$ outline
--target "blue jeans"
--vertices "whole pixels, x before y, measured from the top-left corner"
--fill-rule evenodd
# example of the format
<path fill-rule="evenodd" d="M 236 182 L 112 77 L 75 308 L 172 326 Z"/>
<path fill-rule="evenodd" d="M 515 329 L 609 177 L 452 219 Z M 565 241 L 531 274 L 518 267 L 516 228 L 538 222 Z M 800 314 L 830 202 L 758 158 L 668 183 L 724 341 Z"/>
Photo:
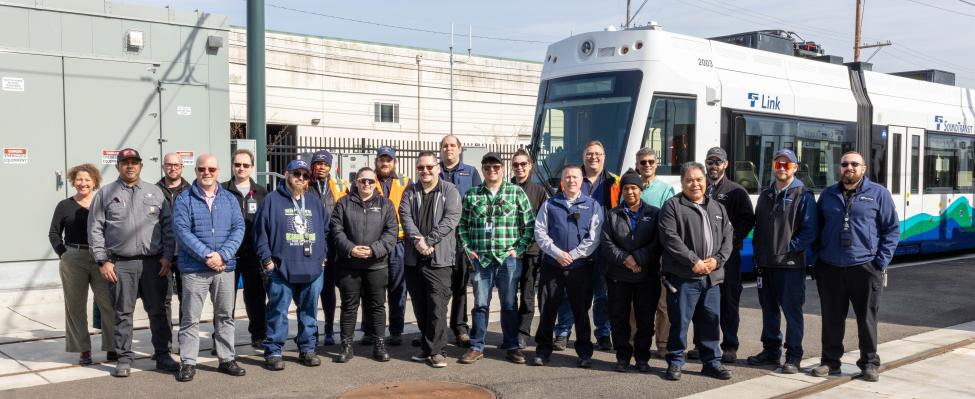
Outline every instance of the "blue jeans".
<path fill-rule="evenodd" d="M 606 270 L 605 265 L 601 262 L 594 262 L 592 281 L 593 295 L 593 302 L 592 306 L 594 334 L 597 339 L 611 336 L 611 325 L 608 310 L 608 292 L 605 277 Z M 558 310 L 558 321 L 555 328 L 555 336 L 570 337 L 571 329 L 574 323 L 574 318 L 569 303 L 567 294 Z"/>
<path fill-rule="evenodd" d="M 762 268 L 762 276 L 763 284 L 758 290 L 758 296 L 762 311 L 763 327 L 761 337 L 763 349 L 777 359 L 781 356 L 781 349 L 783 345 L 783 338 L 781 330 L 781 315 L 785 315 L 786 323 L 785 345 L 786 351 L 786 360 L 797 362 L 801 360 L 803 356 L 802 342 L 804 331 L 803 308 L 805 297 L 805 287 L 806 273 L 805 269 Z"/>
<path fill-rule="evenodd" d="M 675 365 L 680 367 L 685 363 L 684 352 L 687 347 L 687 336 L 689 325 L 693 320 L 695 340 L 698 344 L 701 361 L 707 367 L 718 368 L 720 364 L 721 351 L 719 346 L 720 334 L 720 303 L 721 299 L 720 286 L 711 284 L 710 278 L 698 279 L 684 279 L 670 274 L 666 279 L 677 289 L 677 293 L 667 293 L 668 313 L 670 328 L 666 358 L 668 365 Z"/>
<path fill-rule="evenodd" d="M 265 358 L 280 357 L 288 334 L 288 309 L 293 299 L 297 307 L 297 333 L 295 340 L 300 352 L 315 352 L 318 331 L 317 320 L 317 302 L 323 286 L 323 277 L 321 273 L 312 283 L 298 284 L 293 284 L 286 281 L 279 272 L 275 271 L 268 275 L 267 292 L 268 296 L 267 311 L 267 336 L 264 342 Z"/>
<path fill-rule="evenodd" d="M 470 345 L 472 349 L 483 352 L 489 314 L 489 305 L 491 301 L 492 289 L 497 286 L 501 305 L 501 323 L 503 338 L 501 349 L 506 350 L 518 349 L 518 336 L 520 319 L 516 297 L 518 285 L 521 274 L 521 261 L 515 257 L 508 257 L 500 264 L 493 261 L 486 267 L 482 267 L 479 259 L 473 262 L 474 269 L 471 273 L 471 281 L 474 292 L 474 305 L 471 310 L 472 324 Z"/>

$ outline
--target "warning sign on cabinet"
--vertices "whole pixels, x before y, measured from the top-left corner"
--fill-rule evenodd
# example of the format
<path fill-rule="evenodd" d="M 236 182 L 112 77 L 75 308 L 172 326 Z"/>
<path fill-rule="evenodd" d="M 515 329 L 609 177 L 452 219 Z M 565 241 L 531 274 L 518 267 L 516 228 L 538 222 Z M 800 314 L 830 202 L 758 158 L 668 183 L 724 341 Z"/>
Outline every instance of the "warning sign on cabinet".
<path fill-rule="evenodd" d="M 25 82 L 24 78 L 6 77 L 2 77 L 0 80 L 0 87 L 4 91 L 21 92 L 25 91 Z"/>
<path fill-rule="evenodd" d="M 102 165 L 113 165 L 117 163 L 117 157 L 120 151 L 118 150 L 102 150 Z"/>
<path fill-rule="evenodd" d="M 181 161 L 184 166 L 191 166 L 195 164 L 194 155 L 194 151 L 177 151 L 176 154 L 180 157 Z"/>
<path fill-rule="evenodd" d="M 3 164 L 8 164 L 21 165 L 28 164 L 29 160 L 28 156 L 28 152 L 26 148 L 3 148 Z"/>
<path fill-rule="evenodd" d="M 192 114 L 192 107 L 190 106 L 177 106 L 176 111 L 177 111 L 177 115 L 182 116 L 191 116 Z"/>

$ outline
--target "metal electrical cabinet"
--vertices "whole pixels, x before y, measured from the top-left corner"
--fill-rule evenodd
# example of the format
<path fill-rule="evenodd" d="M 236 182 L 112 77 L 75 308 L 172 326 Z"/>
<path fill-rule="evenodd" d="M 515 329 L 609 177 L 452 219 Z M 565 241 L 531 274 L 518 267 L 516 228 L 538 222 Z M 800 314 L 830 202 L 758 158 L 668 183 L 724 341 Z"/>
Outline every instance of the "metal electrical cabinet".
<path fill-rule="evenodd" d="M 58 260 L 46 237 L 55 205 L 75 192 L 65 173 L 73 166 L 84 163 L 94 163 L 102 173 L 103 185 L 118 179 L 113 159 L 117 151 L 128 146 L 139 150 L 143 158 L 142 180 L 153 183 L 160 178 L 163 153 L 177 152 L 184 158 L 184 177 L 192 181 L 194 156 L 213 152 L 221 162 L 221 181 L 230 178 L 229 97 L 228 18 L 200 12 L 182 12 L 167 8 L 143 7 L 103 0 L 0 0 L 0 147 L 3 151 L 0 163 L 0 179 L 9 192 L 0 197 L 0 208 L 6 228 L 0 230 L 0 290 L 59 285 Z"/>

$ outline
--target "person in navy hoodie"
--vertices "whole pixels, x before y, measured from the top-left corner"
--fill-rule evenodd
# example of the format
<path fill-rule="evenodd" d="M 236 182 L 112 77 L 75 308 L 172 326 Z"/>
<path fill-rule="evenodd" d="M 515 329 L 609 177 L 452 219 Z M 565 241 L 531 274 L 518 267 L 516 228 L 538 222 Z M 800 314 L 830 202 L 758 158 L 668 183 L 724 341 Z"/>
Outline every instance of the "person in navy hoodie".
<path fill-rule="evenodd" d="M 265 369 L 274 370 L 283 370 L 282 353 L 284 342 L 288 335 L 288 308 L 293 299 L 297 305 L 298 329 L 295 339 L 299 350 L 299 363 L 311 367 L 320 365 L 320 361 L 315 352 L 317 341 L 317 301 L 323 285 L 323 266 L 327 253 L 328 217 L 320 200 L 313 195 L 306 195 L 311 177 L 311 171 L 306 161 L 293 160 L 288 165 L 284 181 L 262 201 L 254 220 L 255 247 L 263 265 L 262 269 L 267 278 L 267 337 L 264 342 Z"/>
<path fill-rule="evenodd" d="M 862 371 L 861 378 L 872 383 L 879 380 L 880 360 L 877 351 L 877 315 L 887 267 L 899 242 L 899 220 L 891 194 L 886 188 L 865 178 L 866 165 L 862 155 L 856 152 L 848 152 L 841 157 L 841 181 L 827 188 L 820 196 L 818 202 L 820 233 L 818 243 L 818 261 L 815 265 L 817 286 L 822 307 L 822 363 L 811 370 L 813 376 L 821 377 L 840 373 L 841 359 L 844 353 L 843 341 L 845 322 L 851 302 L 856 316 L 859 341 L 859 359 L 856 364 Z"/>
<path fill-rule="evenodd" d="M 183 288 L 180 299 L 181 313 L 179 336 L 181 364 L 176 376 L 177 381 L 185 382 L 193 380 L 199 349 L 199 324 L 207 292 L 211 293 L 213 308 L 215 347 L 219 361 L 218 371 L 235 376 L 245 376 L 245 370 L 236 364 L 234 347 L 235 327 L 233 313 L 235 297 L 235 281 L 236 253 L 244 237 L 245 223 L 234 195 L 219 186 L 217 178 L 219 170 L 217 160 L 213 155 L 205 154 L 198 157 L 196 164 L 196 179 L 190 188 L 182 192 L 175 200 L 173 206 L 173 228 L 176 238 L 180 261 L 179 265 Z"/>

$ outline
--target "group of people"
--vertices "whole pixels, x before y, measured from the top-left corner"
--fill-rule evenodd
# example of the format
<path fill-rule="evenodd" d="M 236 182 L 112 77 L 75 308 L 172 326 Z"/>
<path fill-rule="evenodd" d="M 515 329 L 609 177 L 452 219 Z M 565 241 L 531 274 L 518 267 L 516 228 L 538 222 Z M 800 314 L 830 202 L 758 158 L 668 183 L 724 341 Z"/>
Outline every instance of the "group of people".
<path fill-rule="evenodd" d="M 350 183 L 331 175 L 333 155 L 324 150 L 288 164 L 282 182 L 269 193 L 252 179 L 255 156 L 245 149 L 233 153 L 233 177 L 221 184 L 219 162 L 212 154 L 196 158 L 194 182 L 182 179 L 183 163 L 175 153 L 164 156 L 163 178 L 155 185 L 141 181 L 142 158 L 135 149 L 120 150 L 117 160 L 118 180 L 100 188 L 99 170 L 87 163 L 68 172 L 77 194 L 61 202 L 55 211 L 49 239 L 58 255 L 65 296 L 67 351 L 81 353 L 80 364 L 92 363 L 85 305 L 90 285 L 101 317 L 102 347 L 117 364 L 114 376 L 128 377 L 132 361 L 132 318 L 136 298 L 141 298 L 149 319 L 156 367 L 174 372 L 178 381 L 191 381 L 196 373 L 200 317 L 208 292 L 213 304 L 213 345 L 221 373 L 246 375 L 235 360 L 234 315 L 237 281 L 241 281 L 252 347 L 263 349 L 266 369 L 282 370 L 290 303 L 296 303 L 298 360 L 303 366 L 318 366 L 319 327 L 317 316 L 319 299 L 325 314 L 321 345 L 340 345 L 334 362 L 345 363 L 354 359 L 357 316 L 362 306 L 362 344 L 371 345 L 374 360 L 389 361 L 388 345 L 402 345 L 407 294 L 421 334 L 411 342 L 420 349 L 411 359 L 438 368 L 447 366 L 448 328 L 465 352 L 457 361 L 466 365 L 483 359 L 492 293 L 496 287 L 500 304 L 501 348 L 508 362 L 546 366 L 553 351 L 565 351 L 573 326 L 578 367 L 591 367 L 594 349 L 616 351 L 615 371 L 651 372 L 652 343 L 667 363 L 665 378 L 679 381 L 685 358 L 701 358 L 704 375 L 730 380 L 732 374 L 721 364 L 737 362 L 742 242 L 753 231 L 754 260 L 763 319 L 761 352 L 746 359 L 749 364 L 781 366 L 782 373 L 797 373 L 802 356 L 806 266 L 813 266 L 822 306 L 823 355 L 812 375 L 825 376 L 839 372 L 845 318 L 851 302 L 857 317 L 863 379 L 878 380 L 877 314 L 886 268 L 898 243 L 898 220 L 889 191 L 865 177 L 866 163 L 856 151 L 842 155 L 840 181 L 816 197 L 795 175 L 799 164 L 791 149 L 778 150 L 770 167 L 776 179 L 761 191 L 755 209 L 745 189 L 727 178 L 728 153 L 718 146 L 707 151 L 705 165 L 691 161 L 681 166 L 679 193 L 656 176 L 656 153 L 647 147 L 637 152 L 635 166 L 620 177 L 604 170 L 605 149 L 598 140 L 585 145 L 582 165 L 564 164 L 556 196 L 530 178 L 534 161 L 524 149 L 511 156 L 509 180 L 500 154 L 484 154 L 479 169 L 461 162 L 461 140 L 451 135 L 442 139 L 440 154 L 423 151 L 415 158 L 416 181 L 396 174 L 397 150 L 386 145 L 378 150 L 374 168 L 361 168 Z M 178 363 L 172 358 L 171 295 L 179 295 Z M 537 348 L 529 361 L 524 351 L 532 334 Z M 335 307 L 339 307 L 339 342 L 334 339 Z M 467 287 L 471 285 L 474 299 L 468 320 Z M 531 335 L 537 299 L 540 323 Z M 688 351 L 688 330 L 693 322 L 693 349 Z M 784 341 L 780 319 L 784 314 L 787 326 Z"/>

